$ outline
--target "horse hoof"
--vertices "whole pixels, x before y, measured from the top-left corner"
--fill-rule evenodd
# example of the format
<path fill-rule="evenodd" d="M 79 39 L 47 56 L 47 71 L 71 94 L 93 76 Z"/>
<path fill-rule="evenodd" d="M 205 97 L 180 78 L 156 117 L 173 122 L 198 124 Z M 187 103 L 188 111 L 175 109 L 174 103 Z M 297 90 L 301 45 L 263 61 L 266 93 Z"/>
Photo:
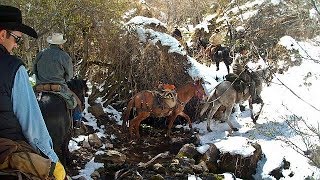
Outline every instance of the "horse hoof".
<path fill-rule="evenodd" d="M 236 128 L 232 128 L 232 131 L 238 131 L 240 129 Z"/>
<path fill-rule="evenodd" d="M 207 128 L 208 133 L 209 132 L 211 132 L 213 131 L 209 128 Z"/>

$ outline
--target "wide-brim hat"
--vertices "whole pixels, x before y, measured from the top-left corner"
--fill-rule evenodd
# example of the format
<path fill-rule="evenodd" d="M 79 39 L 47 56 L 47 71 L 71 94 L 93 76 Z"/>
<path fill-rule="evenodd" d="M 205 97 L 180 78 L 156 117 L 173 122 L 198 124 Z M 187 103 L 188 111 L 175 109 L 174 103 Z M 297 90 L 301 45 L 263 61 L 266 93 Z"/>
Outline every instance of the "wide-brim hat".
<path fill-rule="evenodd" d="M 0 28 L 15 31 L 19 31 L 25 34 L 35 38 L 38 38 L 37 32 L 32 28 L 22 23 L 22 16 L 21 11 L 17 8 L 10 6 L 8 6 L 0 5 Z"/>
<path fill-rule="evenodd" d="M 51 44 L 56 44 L 58 45 L 63 44 L 68 40 L 63 38 L 63 34 L 61 33 L 52 33 L 52 35 L 47 37 L 47 42 Z"/>

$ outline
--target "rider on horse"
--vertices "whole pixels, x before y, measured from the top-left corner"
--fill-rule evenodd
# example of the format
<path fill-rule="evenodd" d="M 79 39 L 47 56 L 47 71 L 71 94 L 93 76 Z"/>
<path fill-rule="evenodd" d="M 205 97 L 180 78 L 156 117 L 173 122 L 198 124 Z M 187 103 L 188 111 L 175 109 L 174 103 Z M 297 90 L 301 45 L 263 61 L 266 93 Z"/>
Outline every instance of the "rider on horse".
<path fill-rule="evenodd" d="M 253 72 L 247 65 L 247 64 L 250 59 L 251 54 L 252 56 L 251 50 L 251 46 L 250 42 L 245 39 L 246 35 L 245 37 L 246 32 L 244 27 L 240 26 L 236 28 L 237 33 L 235 38 L 237 38 L 234 47 L 235 53 L 236 53 L 240 54 L 237 57 L 236 62 L 233 68 L 233 72 L 239 75 L 239 78 L 246 82 L 249 87 L 249 91 L 254 103 L 260 103 L 263 101 L 262 100 L 259 93 L 257 93 L 257 87 L 261 85 L 261 80 L 258 76 L 257 73 Z"/>
<path fill-rule="evenodd" d="M 66 101 L 69 109 L 73 109 L 73 119 L 76 126 L 80 125 L 82 116 L 81 114 L 82 110 L 81 102 L 77 96 L 69 89 L 67 83 L 73 76 L 73 66 L 71 58 L 62 48 L 62 45 L 67 41 L 61 33 L 52 33 L 52 35 L 47 38 L 47 42 L 51 45 L 50 46 L 37 54 L 36 58 L 34 63 L 33 72 L 36 76 L 36 92 L 48 91 L 52 91 L 57 93 L 63 97 Z"/>

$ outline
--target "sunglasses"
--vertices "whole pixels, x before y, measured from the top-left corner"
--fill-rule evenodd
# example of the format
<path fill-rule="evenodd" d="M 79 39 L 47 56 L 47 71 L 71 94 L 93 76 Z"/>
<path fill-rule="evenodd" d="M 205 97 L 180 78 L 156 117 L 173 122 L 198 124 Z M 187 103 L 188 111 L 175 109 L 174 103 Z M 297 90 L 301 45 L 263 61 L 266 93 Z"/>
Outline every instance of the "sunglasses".
<path fill-rule="evenodd" d="M 22 37 L 20 37 L 16 35 L 10 31 L 7 32 L 14 38 L 16 43 L 18 44 L 20 44 L 18 43 L 22 41 Z"/>

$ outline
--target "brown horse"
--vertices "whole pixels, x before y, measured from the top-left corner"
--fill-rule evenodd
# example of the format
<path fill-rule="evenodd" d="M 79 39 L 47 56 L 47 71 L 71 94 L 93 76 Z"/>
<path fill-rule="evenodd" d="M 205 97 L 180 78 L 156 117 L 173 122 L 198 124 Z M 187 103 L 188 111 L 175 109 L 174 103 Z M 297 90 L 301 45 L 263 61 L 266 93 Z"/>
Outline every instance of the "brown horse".
<path fill-rule="evenodd" d="M 122 125 L 124 129 L 127 127 L 128 120 L 132 109 L 135 109 L 138 115 L 132 119 L 129 124 L 129 129 L 130 137 L 133 138 L 134 136 L 138 139 L 140 138 L 139 129 L 140 123 L 144 120 L 149 117 L 168 117 L 168 125 L 167 136 L 170 137 L 171 130 L 174 121 L 178 115 L 182 116 L 186 119 L 188 123 L 190 128 L 192 129 L 192 125 L 191 120 L 189 116 L 183 112 L 185 105 L 189 102 L 192 97 L 196 96 L 202 100 L 205 96 L 205 92 L 202 85 L 203 81 L 201 80 L 196 80 L 195 82 L 191 82 L 177 89 L 177 98 L 175 106 L 169 107 L 168 104 L 173 105 L 171 99 L 163 100 L 163 103 L 167 104 L 166 106 L 162 106 L 156 101 L 159 101 L 155 95 L 155 93 L 151 91 L 142 91 L 133 96 L 129 102 L 125 113 Z"/>

